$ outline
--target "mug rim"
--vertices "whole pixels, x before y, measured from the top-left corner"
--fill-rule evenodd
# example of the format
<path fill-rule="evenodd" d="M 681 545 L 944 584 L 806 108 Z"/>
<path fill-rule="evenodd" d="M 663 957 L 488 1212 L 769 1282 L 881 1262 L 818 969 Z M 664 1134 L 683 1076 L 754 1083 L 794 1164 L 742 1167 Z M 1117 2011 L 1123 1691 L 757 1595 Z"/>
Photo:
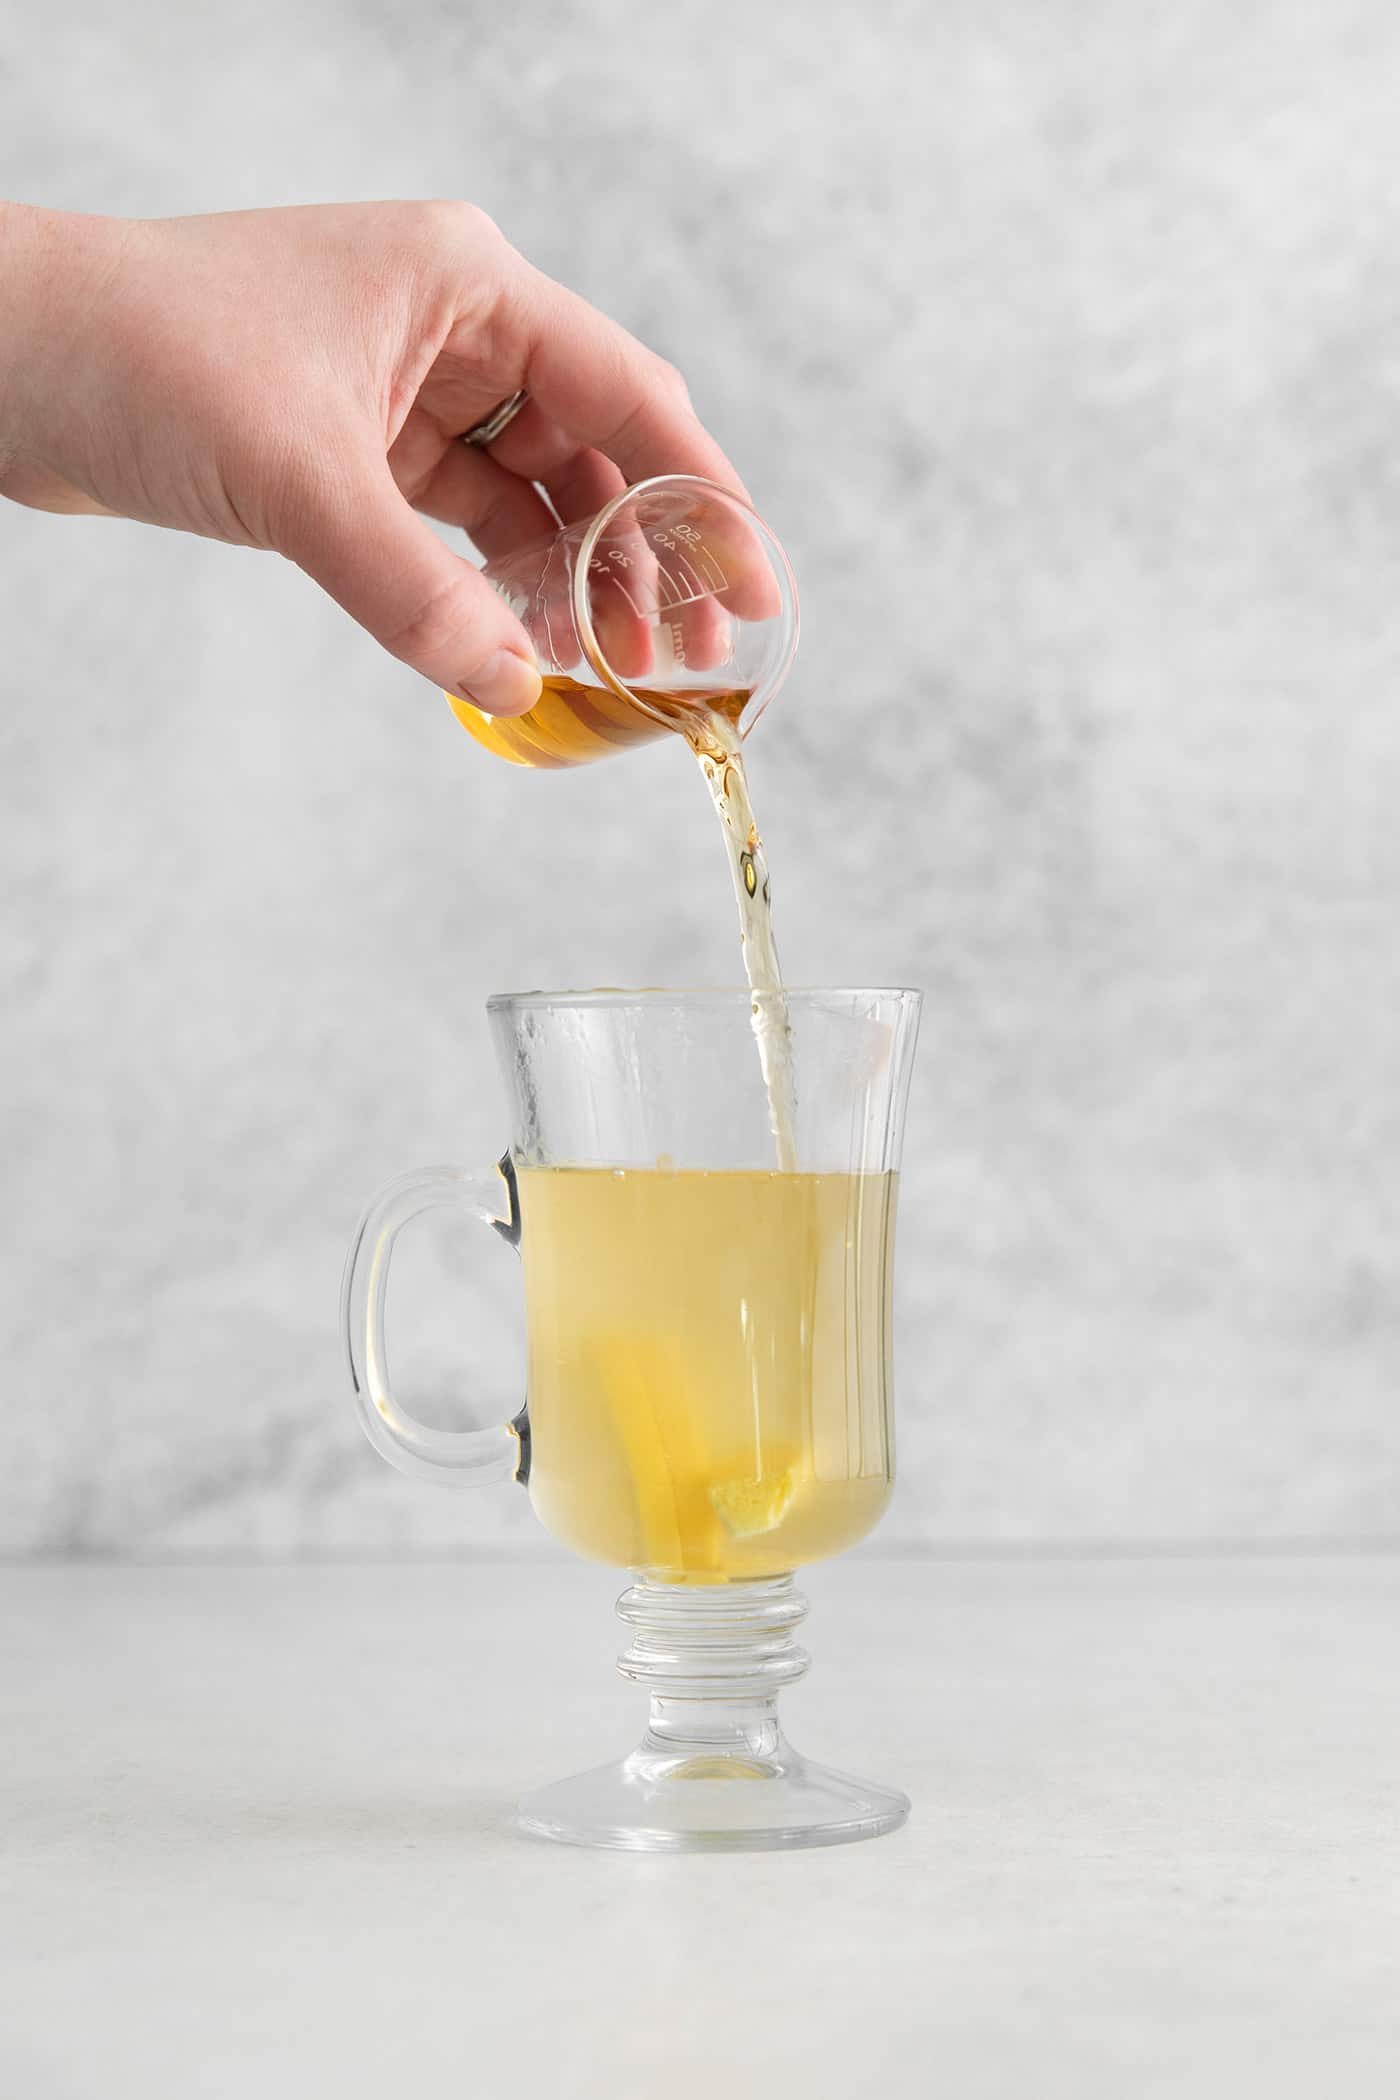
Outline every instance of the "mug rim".
<path fill-rule="evenodd" d="M 748 985 L 735 986 L 645 987 L 631 989 L 609 986 L 552 991 L 539 989 L 491 994 L 485 1003 L 488 1013 L 523 1006 L 618 1007 L 644 1007 L 670 1004 L 717 1005 L 739 1002 L 750 1005 L 755 995 Z M 888 1000 L 922 1003 L 922 989 L 908 986 L 844 987 L 784 985 L 781 989 L 784 999 L 808 1006 L 829 1002 Z"/>

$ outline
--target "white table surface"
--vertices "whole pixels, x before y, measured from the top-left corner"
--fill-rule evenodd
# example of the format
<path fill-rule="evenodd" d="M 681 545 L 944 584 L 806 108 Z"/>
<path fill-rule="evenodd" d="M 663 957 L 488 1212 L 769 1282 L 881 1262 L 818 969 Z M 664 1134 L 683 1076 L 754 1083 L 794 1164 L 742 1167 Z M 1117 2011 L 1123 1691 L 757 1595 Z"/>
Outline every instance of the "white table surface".
<path fill-rule="evenodd" d="M 504 1816 L 512 1792 L 626 1748 L 641 1728 L 640 1696 L 612 1674 L 614 1576 L 575 1564 L 0 1569 L 0 2091 L 7 2100 L 281 2100 L 281 2096 L 715 2100 L 725 2094 L 1147 2100 L 1160 2096 L 1394 2100 L 1400 2085 L 1400 1559 L 849 1561 L 811 1572 L 813 1675 L 783 1700 L 791 1734 L 814 1755 L 902 1783 L 916 1799 L 907 1830 L 873 1842 L 802 1854 L 667 1858 L 591 1853 L 516 1838 Z"/>

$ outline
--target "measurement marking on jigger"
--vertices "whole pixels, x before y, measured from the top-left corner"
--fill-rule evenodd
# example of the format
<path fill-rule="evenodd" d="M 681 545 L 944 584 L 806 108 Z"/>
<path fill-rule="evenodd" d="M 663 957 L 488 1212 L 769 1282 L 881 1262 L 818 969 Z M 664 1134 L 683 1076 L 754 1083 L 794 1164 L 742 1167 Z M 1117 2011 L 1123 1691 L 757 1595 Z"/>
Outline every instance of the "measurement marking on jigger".
<path fill-rule="evenodd" d="M 656 609 L 659 614 L 668 613 L 709 598 L 713 595 L 708 591 L 699 591 L 694 593 L 663 597 L 659 597 Z"/>
<path fill-rule="evenodd" d="M 695 529 L 689 525 L 673 525 L 672 530 L 657 532 L 657 544 L 672 554 L 680 553 L 680 558 L 699 586 L 700 598 L 706 598 L 716 590 L 728 590 L 728 578 Z M 696 561 L 701 561 L 715 573 L 702 578 Z M 691 598 L 684 598 L 683 605 L 691 605 Z M 657 563 L 664 576 L 666 570 Z"/>
<path fill-rule="evenodd" d="M 708 587 L 696 568 L 695 564 L 682 554 L 681 559 L 682 565 L 689 575 L 701 594 L 708 594 Z"/>
<path fill-rule="evenodd" d="M 711 591 L 718 592 L 728 587 L 728 579 L 708 551 L 702 548 L 700 552 L 700 559 L 712 574 L 709 584 Z"/>
<path fill-rule="evenodd" d="M 691 572 L 696 588 L 688 590 L 679 578 L 668 569 L 658 567 L 658 610 L 664 613 L 709 598 L 713 595 L 713 587 L 707 586 L 695 571 Z"/>

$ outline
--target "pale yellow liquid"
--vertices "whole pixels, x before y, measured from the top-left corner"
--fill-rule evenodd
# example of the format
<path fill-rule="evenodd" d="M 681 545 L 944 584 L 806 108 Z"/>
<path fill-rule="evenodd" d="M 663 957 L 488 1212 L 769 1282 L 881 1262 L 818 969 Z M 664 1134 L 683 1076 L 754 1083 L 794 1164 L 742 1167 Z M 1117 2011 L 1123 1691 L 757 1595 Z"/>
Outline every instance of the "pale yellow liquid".
<path fill-rule="evenodd" d="M 896 1176 L 522 1167 L 519 1180 L 529 1340 L 530 1494 L 540 1518 L 557 1538 L 582 1555 L 689 1584 L 762 1577 L 840 1552 L 871 1530 L 888 1502 L 893 1465 L 890 1413 L 890 1282 Z"/>

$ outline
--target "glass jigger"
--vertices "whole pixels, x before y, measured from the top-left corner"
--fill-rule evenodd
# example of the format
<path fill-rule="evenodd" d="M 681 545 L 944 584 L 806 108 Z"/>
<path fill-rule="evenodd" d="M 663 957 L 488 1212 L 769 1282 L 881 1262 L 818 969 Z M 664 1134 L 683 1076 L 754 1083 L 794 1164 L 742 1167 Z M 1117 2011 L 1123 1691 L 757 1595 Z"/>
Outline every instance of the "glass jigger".
<path fill-rule="evenodd" d="M 660 738 L 702 708 L 720 708 L 746 736 L 785 678 L 796 652 L 798 629 L 797 590 L 786 555 L 770 528 L 742 500 L 699 476 L 672 475 L 646 480 L 624 491 L 594 516 L 488 564 L 483 571 L 525 627 L 546 683 L 539 702 L 524 717 L 492 718 L 459 694 L 445 695 L 459 720 L 488 750 L 521 765 L 547 769 L 587 763 Z"/>
<path fill-rule="evenodd" d="M 620 1761 L 547 1786 L 518 1804 L 526 1831 L 572 1842 L 641 1849 L 711 1849 L 829 1844 L 894 1829 L 909 1812 L 905 1795 L 810 1763 L 789 1747 L 777 1718 L 777 1692 L 808 1666 L 792 1635 L 806 1612 L 791 1571 L 851 1546 L 880 1519 L 893 1483 L 890 1296 L 898 1162 L 920 1002 L 909 990 L 790 990 L 799 1171 L 777 1171 L 747 989 L 500 995 L 487 1008 L 513 1112 L 513 1142 L 496 1169 L 418 1171 L 388 1186 L 363 1218 L 347 1266 L 343 1308 L 359 1416 L 376 1450 L 408 1474 L 454 1485 L 518 1478 L 549 1531 L 578 1553 L 634 1571 L 618 1609 L 632 1636 L 619 1667 L 651 1693 L 651 1722 L 639 1748 Z M 394 1238 L 412 1218 L 439 1204 L 462 1207 L 519 1250 L 525 1275 L 529 1405 L 500 1427 L 454 1433 L 418 1424 L 393 1394 L 385 1348 L 386 1289 Z"/>

